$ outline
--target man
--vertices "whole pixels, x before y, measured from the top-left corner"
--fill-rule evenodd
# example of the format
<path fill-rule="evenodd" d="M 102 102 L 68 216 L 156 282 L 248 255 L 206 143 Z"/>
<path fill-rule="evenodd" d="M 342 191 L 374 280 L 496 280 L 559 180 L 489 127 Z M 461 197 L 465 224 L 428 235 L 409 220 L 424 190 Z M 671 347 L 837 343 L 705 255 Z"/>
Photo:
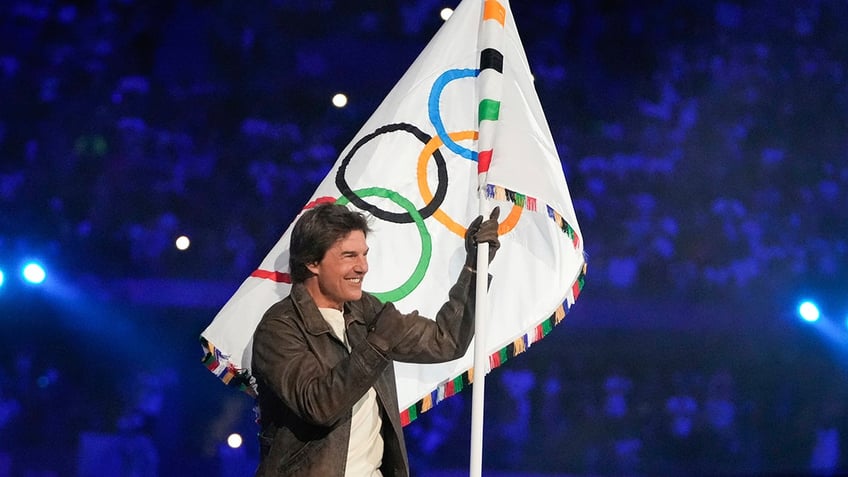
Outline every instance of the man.
<path fill-rule="evenodd" d="M 443 362 L 463 357 L 473 337 L 477 243 L 489 242 L 490 262 L 499 246 L 497 231 L 498 207 L 485 222 L 481 215 L 469 225 L 465 237 L 467 260 L 434 321 L 413 313 L 403 314 L 391 303 L 382 304 L 376 297 L 362 291 L 362 281 L 368 270 L 366 234 L 370 231 L 364 216 L 339 205 L 323 204 L 305 212 L 293 228 L 290 247 L 290 270 L 293 284 L 290 295 L 267 310 L 254 334 L 252 370 L 259 386 L 260 434 L 260 461 L 256 476 L 375 477 L 409 476 L 409 469 L 398 408 L 393 360 L 422 363 Z"/>

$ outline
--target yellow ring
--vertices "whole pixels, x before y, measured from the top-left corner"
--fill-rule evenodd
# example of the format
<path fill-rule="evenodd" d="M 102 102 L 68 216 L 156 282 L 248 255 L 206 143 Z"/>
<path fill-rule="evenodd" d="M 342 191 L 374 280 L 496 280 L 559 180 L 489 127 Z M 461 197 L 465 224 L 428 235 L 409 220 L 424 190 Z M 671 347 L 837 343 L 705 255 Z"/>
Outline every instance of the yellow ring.
<path fill-rule="evenodd" d="M 425 203 L 429 202 L 434 198 L 427 182 L 427 165 L 433 152 L 444 144 L 442 140 L 437 134 L 423 148 L 419 156 L 417 171 L 418 182 L 420 193 Z M 513 229 L 517 224 L 523 209 L 523 207 L 514 204 L 507 217 L 499 224 L 498 231 L 498 235 L 504 235 Z M 431 215 L 461 238 L 464 238 L 466 231 L 466 227 L 458 223 L 451 218 L 443 211 L 439 208 Z M 449 133 L 448 136 L 455 141 L 468 140 L 475 140 L 479 137 L 477 131 L 461 131 L 459 132 Z"/>

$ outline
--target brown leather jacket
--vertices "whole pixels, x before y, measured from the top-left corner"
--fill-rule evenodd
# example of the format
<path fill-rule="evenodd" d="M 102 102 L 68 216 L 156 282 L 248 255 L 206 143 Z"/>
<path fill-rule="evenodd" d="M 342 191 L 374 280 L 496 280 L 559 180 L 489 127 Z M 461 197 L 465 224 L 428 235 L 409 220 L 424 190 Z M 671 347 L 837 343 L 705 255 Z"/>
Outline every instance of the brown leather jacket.
<path fill-rule="evenodd" d="M 285 476 L 344 477 L 353 405 L 373 386 L 376 391 L 383 420 L 382 433 L 385 447 L 381 471 L 385 477 L 408 477 L 409 469 L 398 407 L 393 360 L 422 363 L 443 362 L 463 357 L 474 334 L 474 273 L 464 269 L 449 293 L 449 299 L 437 313 L 435 321 L 418 315 L 417 311 L 404 315 L 389 305 L 391 313 L 381 315 L 381 319 L 403 320 L 408 331 L 387 357 L 366 341 L 367 327 L 383 306 L 375 296 L 365 293 L 359 301 L 346 303 L 344 312 L 351 352 L 334 335 L 303 285 L 295 283 L 289 296 L 269 308 L 254 334 L 252 370 L 259 386 L 260 434 L 260 462 L 256 475 L 260 477 Z"/>

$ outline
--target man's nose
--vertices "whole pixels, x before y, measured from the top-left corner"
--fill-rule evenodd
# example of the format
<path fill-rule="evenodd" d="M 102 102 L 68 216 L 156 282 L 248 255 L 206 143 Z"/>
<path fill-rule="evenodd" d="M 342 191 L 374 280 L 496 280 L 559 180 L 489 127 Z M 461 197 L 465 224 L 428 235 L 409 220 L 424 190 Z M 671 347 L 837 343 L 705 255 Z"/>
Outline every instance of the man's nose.
<path fill-rule="evenodd" d="M 361 256 L 357 262 L 356 267 L 356 271 L 360 273 L 367 273 L 368 269 L 368 264 L 367 257 L 363 255 L 364 256 Z"/>

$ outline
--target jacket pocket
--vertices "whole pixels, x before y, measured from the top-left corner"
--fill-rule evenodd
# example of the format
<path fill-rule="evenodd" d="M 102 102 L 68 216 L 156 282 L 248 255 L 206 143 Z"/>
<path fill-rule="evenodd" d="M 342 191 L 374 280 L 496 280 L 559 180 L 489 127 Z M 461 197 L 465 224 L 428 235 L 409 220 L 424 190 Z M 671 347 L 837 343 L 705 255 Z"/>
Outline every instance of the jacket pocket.
<path fill-rule="evenodd" d="M 322 441 L 315 441 L 311 440 L 301 441 L 287 428 L 279 428 L 272 433 L 272 437 L 268 435 L 260 436 L 260 451 L 264 453 L 263 446 L 267 446 L 267 455 L 263 453 L 266 468 L 276 469 L 274 475 L 292 475 L 310 461 L 310 457 L 320 445 Z"/>

